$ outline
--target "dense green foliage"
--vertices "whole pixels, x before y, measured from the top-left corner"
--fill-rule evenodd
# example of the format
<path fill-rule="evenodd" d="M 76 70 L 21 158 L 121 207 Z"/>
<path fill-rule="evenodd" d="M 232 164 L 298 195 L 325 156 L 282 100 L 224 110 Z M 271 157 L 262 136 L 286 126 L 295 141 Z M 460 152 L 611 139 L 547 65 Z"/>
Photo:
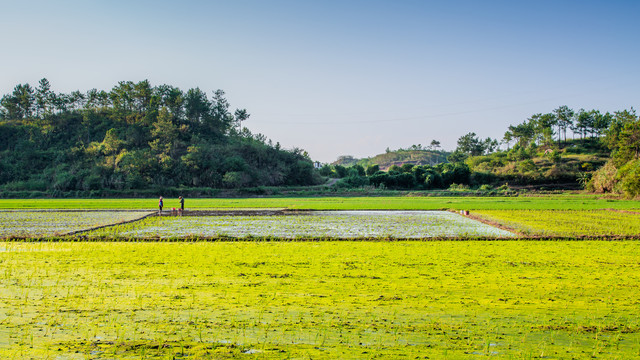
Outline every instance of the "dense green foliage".
<path fill-rule="evenodd" d="M 58 94 L 52 91 L 47 80 L 43 79 L 35 90 L 28 84 L 16 86 L 13 93 L 4 95 L 0 101 L 0 191 L 44 191 L 52 193 L 76 190 L 98 194 L 105 189 L 161 189 L 171 187 L 232 188 L 266 185 L 309 185 L 318 182 L 311 160 L 300 148 L 286 151 L 266 140 L 262 134 L 254 135 L 241 123 L 250 117 L 245 109 L 238 109 L 232 112 L 222 90 L 215 91 L 210 99 L 199 87 L 186 92 L 169 85 L 152 86 L 147 80 L 136 83 L 122 81 L 109 92 L 92 89 L 85 93 Z"/>
<path fill-rule="evenodd" d="M 590 189 L 599 192 L 611 192 L 624 193 L 628 196 L 632 197 L 636 197 L 640 195 L 640 117 L 637 116 L 633 108 L 629 111 L 618 112 L 607 131 L 605 140 L 607 145 L 612 152 L 612 157 L 604 166 L 595 173 L 589 185 Z"/>
<path fill-rule="evenodd" d="M 551 113 L 543 114 L 535 114 L 521 124 L 509 127 L 502 140 L 507 144 L 514 145 L 507 150 L 479 156 L 458 149 L 473 172 L 486 172 L 511 183 L 524 184 L 574 183 L 599 192 L 612 192 L 623 193 L 632 197 L 640 194 L 640 171 L 638 171 L 638 158 L 640 154 L 640 120 L 633 109 L 604 114 L 597 110 L 586 111 L 582 108 L 577 112 L 565 106 L 560 106 Z M 567 128 L 573 132 L 573 139 L 567 139 Z"/>
<path fill-rule="evenodd" d="M 481 139 L 473 131 L 460 137 L 455 152 L 447 154 L 448 165 L 443 158 L 432 161 L 415 161 L 421 156 L 446 153 L 429 148 L 417 146 L 362 160 L 345 157 L 332 166 L 327 166 L 321 170 L 323 175 L 345 178 L 338 184 L 345 187 L 373 186 L 391 189 L 427 189 L 473 187 L 488 190 L 509 186 L 530 186 L 574 189 L 587 187 L 600 192 L 616 192 L 636 196 L 640 194 L 640 122 L 633 109 L 604 114 L 597 110 L 588 111 L 581 109 L 577 112 L 563 105 L 547 114 L 535 114 L 521 124 L 509 126 L 502 140 L 507 149 L 499 150 L 499 141 L 489 138 Z M 566 137 L 569 129 L 572 133 L 572 139 Z"/>

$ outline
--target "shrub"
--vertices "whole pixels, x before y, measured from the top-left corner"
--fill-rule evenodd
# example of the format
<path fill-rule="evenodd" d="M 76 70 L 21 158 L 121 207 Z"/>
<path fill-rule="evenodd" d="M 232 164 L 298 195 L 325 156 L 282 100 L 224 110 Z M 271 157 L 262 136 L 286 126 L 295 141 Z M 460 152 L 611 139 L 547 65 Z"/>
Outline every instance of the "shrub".
<path fill-rule="evenodd" d="M 367 176 L 371 176 L 378 172 L 380 170 L 379 165 L 369 165 L 366 170 L 366 174 Z"/>
<path fill-rule="evenodd" d="M 619 181 L 619 184 L 621 188 L 628 197 L 636 197 L 640 195 L 640 159 L 630 161 L 619 169 L 616 177 Z"/>
<path fill-rule="evenodd" d="M 339 181 L 336 185 L 338 187 L 361 187 L 369 185 L 369 181 L 370 182 L 368 178 L 363 176 L 353 175 L 355 176 L 349 176 Z"/>
<path fill-rule="evenodd" d="M 591 179 L 587 185 L 588 188 L 598 193 L 613 192 L 615 188 L 618 181 L 616 177 L 617 169 L 610 159 L 606 164 L 594 173 Z"/>
<path fill-rule="evenodd" d="M 586 162 L 581 164 L 581 169 L 584 171 L 593 171 L 593 164 L 588 162 Z"/>
<path fill-rule="evenodd" d="M 493 189 L 492 186 L 491 186 L 487 184 L 485 184 L 481 185 L 478 189 L 478 190 L 485 192 L 489 191 Z"/>

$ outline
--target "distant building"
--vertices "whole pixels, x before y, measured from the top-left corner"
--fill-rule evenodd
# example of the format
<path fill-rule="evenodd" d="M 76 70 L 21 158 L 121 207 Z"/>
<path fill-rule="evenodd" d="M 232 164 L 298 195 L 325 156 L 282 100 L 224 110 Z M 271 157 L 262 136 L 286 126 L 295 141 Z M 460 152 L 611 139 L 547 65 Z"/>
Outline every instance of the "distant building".
<path fill-rule="evenodd" d="M 322 168 L 322 164 L 318 161 L 315 161 L 314 163 L 314 167 L 315 169 L 319 169 Z"/>

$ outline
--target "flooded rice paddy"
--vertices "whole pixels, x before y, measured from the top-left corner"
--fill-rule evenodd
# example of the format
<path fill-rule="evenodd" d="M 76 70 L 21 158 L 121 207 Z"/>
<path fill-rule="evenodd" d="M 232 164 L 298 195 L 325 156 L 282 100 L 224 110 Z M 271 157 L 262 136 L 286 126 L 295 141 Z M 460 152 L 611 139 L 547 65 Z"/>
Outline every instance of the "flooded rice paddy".
<path fill-rule="evenodd" d="M 387 238 L 410 239 L 442 237 L 515 237 L 513 233 L 473 220 L 455 213 L 444 211 L 311 211 L 285 215 L 191 216 L 150 217 L 138 222 L 102 229 L 89 233 L 88 236 L 109 236 L 149 238 L 214 237 L 229 237 L 238 238 L 263 237 L 288 239 L 303 238 Z"/>
<path fill-rule="evenodd" d="M 75 232 L 139 219 L 149 214 L 149 212 L 139 211 L 0 211 L 0 238 L 13 237 L 35 237 L 62 236 Z"/>
<path fill-rule="evenodd" d="M 73 236 L 80 234 L 87 237 L 142 238 L 218 238 L 223 237 L 247 239 L 254 238 L 278 238 L 285 239 L 308 238 L 344 239 L 365 238 L 389 238 L 402 239 L 470 237 L 477 238 L 507 238 L 517 236 L 512 233 L 454 213 L 445 211 L 305 211 L 293 212 L 271 211 L 246 211 L 239 212 L 190 212 L 191 216 L 157 216 L 153 213 L 140 211 L 0 211 L 0 238 L 39 238 Z"/>

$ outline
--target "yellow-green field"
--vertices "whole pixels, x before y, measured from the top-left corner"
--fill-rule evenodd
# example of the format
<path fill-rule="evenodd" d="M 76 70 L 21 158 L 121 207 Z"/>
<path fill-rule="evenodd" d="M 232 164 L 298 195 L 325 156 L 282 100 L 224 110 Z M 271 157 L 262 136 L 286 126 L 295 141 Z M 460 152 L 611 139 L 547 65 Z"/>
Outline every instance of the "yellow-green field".
<path fill-rule="evenodd" d="M 153 213 L 154 199 L 56 200 L 0 200 L 0 236 L 12 241 L 0 242 L 0 359 L 201 359 L 224 358 L 271 359 L 474 359 L 483 358 L 526 359 L 640 359 L 640 242 L 636 241 L 640 233 L 640 202 L 587 195 L 563 195 L 544 197 L 481 198 L 431 198 L 425 197 L 351 198 L 187 199 L 187 210 L 269 208 L 331 210 L 471 210 L 471 217 L 517 231 L 521 237 L 555 239 L 613 238 L 617 241 L 574 241 L 468 240 L 464 216 L 448 213 L 436 220 L 418 217 L 381 222 L 375 218 L 327 217 L 286 218 L 291 223 L 275 224 L 273 218 L 239 217 L 231 225 L 251 236 L 209 238 L 203 233 L 229 234 L 226 219 L 154 216 L 139 221 L 69 236 L 74 231 L 138 219 Z M 454 240 L 420 241 L 388 241 L 411 228 L 424 234 L 456 228 Z M 278 241 L 288 228 L 313 232 L 303 241 Z M 383 236 L 375 241 L 348 241 L 356 229 Z M 314 235 L 324 221 L 335 225 L 338 235 Z M 148 239 L 163 238 L 165 233 L 179 242 L 155 242 Z M 106 241 L 81 242 L 93 234 Z M 247 241 L 268 230 L 263 241 Z M 62 212 L 55 209 L 79 209 L 84 211 Z M 19 241 L 30 237 L 46 241 Z M 175 234 L 194 234 L 185 239 Z M 51 209 L 43 212 L 24 209 Z"/>
<path fill-rule="evenodd" d="M 587 194 L 564 194 L 562 195 L 502 197 L 473 197 L 469 196 L 447 197 L 412 196 L 392 197 L 314 197 L 292 198 L 285 197 L 226 199 L 207 198 L 197 199 L 186 199 L 185 205 L 188 210 L 254 208 L 275 208 L 329 210 L 444 210 L 448 209 L 461 210 L 501 209 L 506 210 L 529 209 L 546 209 L 583 210 L 612 208 L 617 209 L 640 209 L 640 201 L 611 198 Z M 0 199 L 0 209 L 124 209 L 147 210 L 157 209 L 157 199 Z M 165 198 L 165 209 L 179 206 L 178 199 Z"/>
<path fill-rule="evenodd" d="M 640 243 L 633 241 L 613 242 L 593 241 L 537 242 L 506 241 L 440 241 L 432 242 L 300 242 L 144 243 L 0 243 L 0 358 L 14 359 L 201 358 L 315 359 L 324 358 L 460 359 L 490 357 L 512 359 L 554 358 L 559 359 L 628 359 L 640 357 Z"/>
<path fill-rule="evenodd" d="M 525 236 L 564 237 L 632 237 L 637 238 L 640 234 L 640 212 L 605 210 L 520 210 L 516 211 L 510 210 L 481 210 L 473 213 L 480 218 L 516 230 Z"/>

